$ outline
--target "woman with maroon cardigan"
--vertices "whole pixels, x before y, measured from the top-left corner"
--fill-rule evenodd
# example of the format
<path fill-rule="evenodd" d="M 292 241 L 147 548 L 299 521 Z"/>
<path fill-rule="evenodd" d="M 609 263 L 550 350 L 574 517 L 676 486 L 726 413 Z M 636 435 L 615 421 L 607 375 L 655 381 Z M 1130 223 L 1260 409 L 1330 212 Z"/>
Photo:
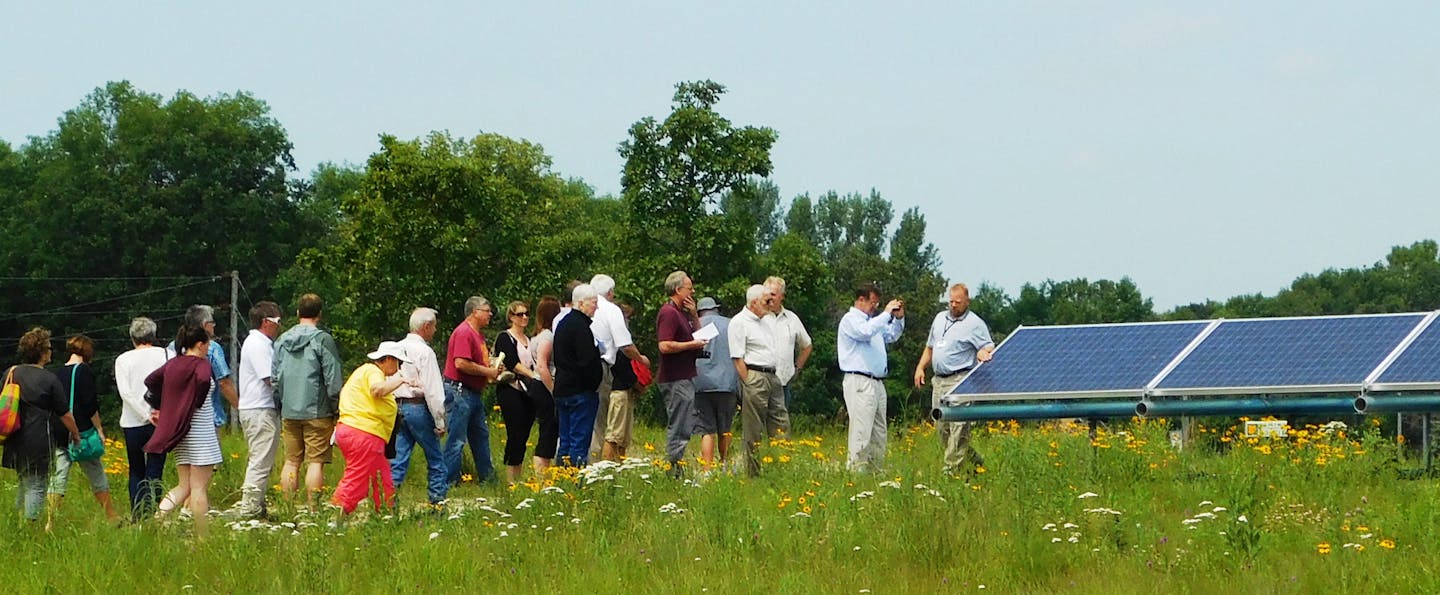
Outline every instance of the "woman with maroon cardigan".
<path fill-rule="evenodd" d="M 181 356 L 173 358 L 146 378 L 145 385 L 152 394 L 161 396 L 159 408 L 152 414 L 154 433 L 145 446 L 145 452 L 155 454 L 174 453 L 179 484 L 165 496 L 160 505 L 160 517 L 187 502 L 196 524 L 196 536 L 203 537 L 206 531 L 208 508 L 208 488 L 214 468 L 221 458 L 213 421 L 214 413 L 209 395 L 211 382 L 211 369 L 208 358 L 209 334 L 203 327 L 182 326 L 175 344 L 184 348 Z"/>

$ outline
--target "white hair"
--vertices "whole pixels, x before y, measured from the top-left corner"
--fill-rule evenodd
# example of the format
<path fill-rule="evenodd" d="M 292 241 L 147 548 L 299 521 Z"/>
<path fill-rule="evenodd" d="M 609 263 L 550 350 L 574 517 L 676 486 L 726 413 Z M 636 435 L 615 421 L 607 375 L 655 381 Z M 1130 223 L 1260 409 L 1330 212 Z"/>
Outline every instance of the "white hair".
<path fill-rule="evenodd" d="M 426 307 L 419 307 L 412 311 L 409 320 L 409 330 L 414 331 L 418 331 L 426 325 L 437 320 L 437 316 L 438 312 L 434 309 Z"/>
<path fill-rule="evenodd" d="M 586 300 L 593 299 L 599 295 L 595 287 L 590 284 L 582 284 L 574 288 L 572 295 L 572 303 L 578 304 Z"/>
<path fill-rule="evenodd" d="M 147 317 L 138 317 L 132 320 L 129 331 L 132 342 L 136 344 L 154 344 L 156 341 L 157 326 L 155 322 Z"/>
<path fill-rule="evenodd" d="M 786 282 L 783 278 L 776 276 L 770 276 L 765 280 L 764 285 L 770 288 L 777 293 L 784 294 L 787 286 Z"/>
<path fill-rule="evenodd" d="M 751 286 L 747 289 L 746 296 L 747 304 L 755 302 L 763 298 L 766 288 L 762 285 L 756 284 Z"/>
<path fill-rule="evenodd" d="M 615 288 L 616 284 L 615 280 L 611 277 L 605 274 L 595 274 L 592 278 L 589 284 L 593 288 L 597 295 L 611 295 Z M 579 299 L 572 296 L 572 301 L 578 301 Z"/>
<path fill-rule="evenodd" d="M 490 302 L 482 296 L 471 296 L 464 304 L 464 316 L 467 318 L 476 310 L 480 308 L 489 306 Z"/>

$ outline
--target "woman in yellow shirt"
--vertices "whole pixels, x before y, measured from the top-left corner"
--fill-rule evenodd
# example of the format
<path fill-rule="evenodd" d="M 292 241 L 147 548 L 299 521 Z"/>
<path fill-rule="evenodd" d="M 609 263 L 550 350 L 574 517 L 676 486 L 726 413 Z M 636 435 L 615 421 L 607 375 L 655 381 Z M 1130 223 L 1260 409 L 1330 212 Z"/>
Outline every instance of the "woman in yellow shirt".
<path fill-rule="evenodd" d="M 371 494 L 377 511 L 390 508 L 393 504 L 395 490 L 388 461 L 385 456 L 385 448 L 393 430 L 397 409 L 392 393 L 401 386 L 415 386 L 415 381 L 395 376 L 402 362 L 411 362 L 403 347 L 397 342 L 387 341 L 381 343 L 376 351 L 366 356 L 372 361 L 356 369 L 349 377 L 340 394 L 338 423 L 335 432 L 335 440 L 345 460 L 345 469 L 331 501 L 349 515 L 367 495 Z"/>

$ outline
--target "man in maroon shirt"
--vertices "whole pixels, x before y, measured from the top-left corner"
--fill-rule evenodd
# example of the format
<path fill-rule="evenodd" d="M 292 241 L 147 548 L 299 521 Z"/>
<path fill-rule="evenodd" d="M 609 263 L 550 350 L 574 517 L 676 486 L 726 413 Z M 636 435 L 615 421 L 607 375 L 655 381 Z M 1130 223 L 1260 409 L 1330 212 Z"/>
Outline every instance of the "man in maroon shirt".
<path fill-rule="evenodd" d="M 448 482 L 453 485 L 460 482 L 464 447 L 468 441 L 475 462 L 477 482 L 484 482 L 495 477 L 485 411 L 480 392 L 502 371 L 490 361 L 483 330 L 490 322 L 493 312 L 491 303 L 483 297 L 472 296 L 464 304 L 465 317 L 452 333 L 448 341 L 443 374 L 444 378 L 445 404 L 449 436 L 444 448 L 444 454 Z"/>
<path fill-rule="evenodd" d="M 668 419 L 666 450 L 674 475 L 681 475 L 682 468 L 679 463 L 684 459 L 685 451 L 696 425 L 695 392 L 694 379 L 697 375 L 696 360 L 707 342 L 693 338 L 693 333 L 699 328 L 692 279 L 683 271 L 676 271 L 666 277 L 665 289 L 669 298 L 659 311 L 656 324 L 660 355 L 660 365 L 657 382 L 665 403 Z"/>

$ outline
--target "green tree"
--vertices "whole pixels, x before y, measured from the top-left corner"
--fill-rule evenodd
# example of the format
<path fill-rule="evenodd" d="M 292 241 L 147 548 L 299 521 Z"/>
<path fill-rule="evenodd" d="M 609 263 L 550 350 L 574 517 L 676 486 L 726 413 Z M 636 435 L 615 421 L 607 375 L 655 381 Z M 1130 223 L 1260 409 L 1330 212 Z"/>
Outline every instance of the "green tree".
<path fill-rule="evenodd" d="M 629 213 L 629 238 L 636 257 L 646 261 L 640 268 L 647 275 L 664 275 L 670 269 L 686 269 L 699 282 L 717 282 L 731 275 L 738 264 L 747 269 L 754 256 L 754 236 L 745 237 L 743 229 L 710 213 L 722 195 L 740 189 L 751 176 L 768 176 L 772 169 L 770 150 L 778 135 L 773 129 L 749 126 L 737 127 L 714 109 L 726 88 L 710 80 L 677 83 L 671 113 L 662 122 L 647 116 L 630 127 L 628 140 L 621 143 L 618 151 L 625 161 L 622 177 L 623 196 Z"/>
<path fill-rule="evenodd" d="M 205 302 L 224 306 L 229 296 L 228 284 L 216 283 L 190 287 L 182 292 L 160 290 L 175 282 L 156 278 L 186 276 L 206 277 L 237 269 L 254 299 L 266 295 L 273 275 L 313 239 L 317 226 L 295 202 L 287 177 L 294 168 L 289 139 L 265 103 L 244 92 L 204 98 L 182 91 L 168 99 L 138 90 L 128 82 L 114 82 L 96 90 L 60 117 L 57 129 L 0 156 L 0 189 L 7 207 L 0 212 L 0 263 L 12 274 L 38 280 L 10 292 L 9 312 L 53 312 L 39 317 L 6 317 L 4 335 L 15 336 L 22 327 L 42 323 L 60 333 L 103 328 L 109 335 L 95 337 L 106 354 L 128 346 L 122 329 L 132 314 L 145 314 L 164 320 L 188 303 Z M 84 282 L 37 282 L 58 277 L 106 277 L 112 280 Z"/>
<path fill-rule="evenodd" d="M 778 186 L 769 180 L 759 179 L 747 179 L 733 190 L 725 193 L 720 200 L 720 211 L 728 218 L 735 220 L 739 226 L 751 232 L 754 249 L 759 252 L 767 251 L 781 232 L 782 220 L 780 210 L 780 192 Z"/>
<path fill-rule="evenodd" d="M 803 194 L 794 198 L 785 216 L 785 231 L 794 234 L 812 244 L 818 246 L 820 241 L 816 226 L 814 208 L 809 194 Z"/>
<path fill-rule="evenodd" d="M 578 276 L 606 256 L 605 245 L 615 228 L 604 225 L 605 218 L 583 219 L 576 214 L 608 209 L 582 183 L 566 180 L 550 170 L 551 160 L 537 144 L 489 133 L 462 140 L 436 131 L 423 140 L 404 140 L 382 135 L 380 151 L 371 156 L 357 187 L 339 195 L 340 223 L 334 243 L 305 250 L 290 277 L 334 289 L 334 319 L 352 348 L 364 348 L 378 337 L 402 335 L 410 309 L 423 305 L 437 308 L 449 324 L 459 320 L 461 303 L 470 295 L 483 294 L 497 304 L 497 311 L 510 299 L 532 300 L 542 294 L 557 294 L 571 275 Z"/>

